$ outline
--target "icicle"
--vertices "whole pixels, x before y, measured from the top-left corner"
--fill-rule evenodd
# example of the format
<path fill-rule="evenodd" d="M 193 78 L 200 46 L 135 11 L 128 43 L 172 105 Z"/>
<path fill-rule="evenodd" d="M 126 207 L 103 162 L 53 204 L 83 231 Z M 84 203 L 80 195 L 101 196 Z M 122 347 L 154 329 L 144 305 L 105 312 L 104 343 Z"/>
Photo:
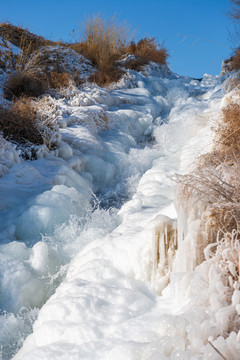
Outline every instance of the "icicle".
<path fill-rule="evenodd" d="M 158 215 L 154 220 L 154 228 L 153 230 L 154 234 L 152 254 L 152 262 L 153 266 L 151 280 L 153 281 L 158 280 L 163 277 L 169 277 L 170 272 L 172 271 L 173 259 L 175 255 L 176 249 L 176 240 L 177 236 L 176 221 L 162 215 Z"/>

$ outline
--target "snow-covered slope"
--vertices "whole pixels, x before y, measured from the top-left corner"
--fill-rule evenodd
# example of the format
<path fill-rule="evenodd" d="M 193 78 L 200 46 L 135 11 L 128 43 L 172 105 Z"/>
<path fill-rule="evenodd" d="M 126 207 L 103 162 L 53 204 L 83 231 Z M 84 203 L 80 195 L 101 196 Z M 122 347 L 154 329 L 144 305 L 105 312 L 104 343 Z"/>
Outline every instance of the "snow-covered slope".
<path fill-rule="evenodd" d="M 41 159 L 21 162 L 15 150 L 11 168 L 8 164 L 0 181 L 1 219 L 0 306 L 4 312 L 0 317 L 0 336 L 2 343 L 2 359 L 9 359 L 31 329 L 31 322 L 37 317 L 32 330 L 14 359 L 107 359 L 111 360 L 124 359 L 134 360 L 157 359 L 218 359 L 219 355 L 207 341 L 212 336 L 211 341 L 234 352 L 233 359 L 237 359 L 237 334 L 231 335 L 226 342 L 221 336 L 225 335 L 226 310 L 223 304 L 210 301 L 218 275 L 209 261 L 202 264 L 196 269 L 196 249 L 183 247 L 177 240 L 177 215 L 174 205 L 175 184 L 171 177 L 176 173 L 187 173 L 199 154 L 209 151 L 212 145 L 212 120 L 219 111 L 223 95 L 221 79 L 207 75 L 200 81 L 164 73 L 155 67 L 149 67 L 145 73 L 132 73 L 110 91 L 87 85 L 81 89 L 64 90 L 58 100 L 48 96 L 46 109 L 60 126 L 61 141 L 58 149 Z M 194 237 L 194 224 L 188 235 Z M 175 258 L 177 246 L 181 249 Z"/>

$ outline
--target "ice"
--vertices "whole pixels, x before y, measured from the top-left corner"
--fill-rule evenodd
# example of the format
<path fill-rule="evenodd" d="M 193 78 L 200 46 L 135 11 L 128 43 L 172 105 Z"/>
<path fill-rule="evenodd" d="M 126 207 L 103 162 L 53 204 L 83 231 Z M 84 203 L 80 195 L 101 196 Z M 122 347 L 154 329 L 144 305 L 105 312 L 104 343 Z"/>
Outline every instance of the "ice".
<path fill-rule="evenodd" d="M 202 236 L 196 203 L 189 203 L 185 209 L 182 202 L 176 200 L 174 174 L 187 173 L 199 155 L 211 149 L 213 136 L 211 119 L 218 115 L 222 100 L 222 79 L 205 75 L 201 82 L 172 74 L 152 64 L 142 72 L 129 71 L 125 78 L 110 88 L 102 89 L 90 83 L 78 88 L 63 89 L 57 100 L 49 95 L 48 102 L 53 105 L 50 113 L 60 128 L 59 148 L 36 161 L 20 161 L 19 155 L 12 150 L 10 165 L 0 180 L 1 211 L 0 250 L 1 255 L 0 268 L 1 320 L 4 329 L 9 326 L 11 333 L 1 332 L 2 358 L 9 359 L 17 352 L 14 359 L 107 359 L 151 360 L 164 359 L 218 359 L 207 339 L 227 356 L 230 350 L 237 359 L 240 335 L 235 332 L 225 340 L 225 332 L 231 329 L 231 319 L 239 313 L 239 288 L 232 294 L 226 294 L 226 285 L 212 259 L 212 249 L 207 248 L 205 262 L 201 248 Z M 63 55 L 68 57 L 68 66 L 72 68 L 76 65 L 70 53 Z M 229 262 L 229 269 L 233 276 L 236 269 Z M 39 311 L 36 322 L 32 313 Z"/>
<path fill-rule="evenodd" d="M 58 224 L 59 225 L 67 221 L 71 215 L 75 215 L 82 217 L 86 212 L 91 210 L 91 207 L 89 203 L 89 196 L 88 198 L 74 188 L 68 187 L 64 185 L 54 185 L 51 190 L 46 191 L 34 198 L 33 202 L 30 201 L 28 208 L 22 213 L 17 222 L 16 226 L 15 235 L 17 239 L 37 239 L 43 235 L 47 235 L 52 233 Z"/>
<path fill-rule="evenodd" d="M 10 168 L 16 163 L 20 163 L 21 161 L 20 155 L 20 151 L 16 150 L 16 145 L 14 145 L 7 141 L 2 137 L 0 132 L 0 177 L 1 177 L 7 173 L 8 173 Z"/>

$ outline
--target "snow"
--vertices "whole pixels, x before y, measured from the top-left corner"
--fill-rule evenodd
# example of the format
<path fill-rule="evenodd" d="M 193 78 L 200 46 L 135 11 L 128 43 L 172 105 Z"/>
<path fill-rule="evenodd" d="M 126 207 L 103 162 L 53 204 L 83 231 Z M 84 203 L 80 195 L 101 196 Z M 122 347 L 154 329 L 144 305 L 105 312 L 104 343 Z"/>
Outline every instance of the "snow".
<path fill-rule="evenodd" d="M 88 77 L 90 73 L 94 73 L 94 68 L 91 63 L 84 57 L 75 51 L 70 48 L 64 46 L 58 45 L 56 46 L 44 46 L 40 49 L 39 54 L 47 58 L 48 62 L 47 67 L 48 71 L 55 71 L 56 65 L 60 70 L 64 70 L 69 73 L 73 75 L 77 73 L 81 74 L 81 78 L 84 79 Z"/>
<path fill-rule="evenodd" d="M 212 344 L 224 353 L 230 353 L 233 359 L 239 359 L 240 332 L 233 332 L 226 338 L 226 332 L 232 315 L 239 311 L 239 290 L 236 289 L 229 304 L 225 300 L 225 287 L 210 255 L 197 267 L 197 238 L 199 224 L 190 212 L 185 214 L 175 204 L 175 183 L 173 178 L 176 173 L 188 173 L 199 155 L 210 150 L 212 146 L 212 118 L 218 114 L 222 103 L 224 85 L 221 78 L 205 75 L 201 82 L 172 74 L 150 66 L 144 73 L 130 71 L 124 80 L 111 89 L 101 89 L 88 83 L 80 89 L 75 88 L 65 89 L 59 98 L 48 96 L 49 112 L 60 128 L 59 148 L 36 161 L 21 161 L 14 147 L 4 143 L 2 149 L 9 149 L 12 155 L 0 181 L 1 213 L 0 256 L 1 329 L 12 329 L 10 334 L 0 330 L 2 359 L 9 359 L 19 350 L 13 358 L 22 360 L 53 359 L 149 360 L 162 359 L 180 360 L 220 359 Z M 181 236 L 184 231 L 184 242 Z"/>

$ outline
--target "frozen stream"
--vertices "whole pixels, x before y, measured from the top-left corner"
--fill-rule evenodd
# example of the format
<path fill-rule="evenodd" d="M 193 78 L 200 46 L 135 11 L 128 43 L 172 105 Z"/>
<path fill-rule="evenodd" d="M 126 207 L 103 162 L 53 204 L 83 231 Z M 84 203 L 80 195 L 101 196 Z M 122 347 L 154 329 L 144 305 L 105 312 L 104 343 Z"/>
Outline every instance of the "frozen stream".
<path fill-rule="evenodd" d="M 193 276 L 187 260 L 180 265 L 176 263 L 175 272 L 164 296 L 159 296 L 168 283 L 170 274 L 156 264 L 154 240 L 156 229 L 167 224 L 175 228 L 177 215 L 174 205 L 174 183 L 170 178 L 176 173 L 187 172 L 197 156 L 211 148 L 212 139 L 210 115 L 219 111 L 222 95 L 220 78 L 205 76 L 201 82 L 190 78 L 168 75 L 162 77 L 158 69 L 149 69 L 147 76 L 142 74 L 132 75 L 131 86 L 125 81 L 111 92 L 94 87 L 68 91 L 62 99 L 49 99 L 53 109 L 52 114 L 60 126 L 61 140 L 59 151 L 35 161 L 19 162 L 13 149 L 7 149 L 5 156 L 9 161 L 11 152 L 15 157 L 13 167 L 0 180 L 0 222 L 0 359 L 10 359 L 21 346 L 27 335 L 33 330 L 14 359 L 84 359 L 89 360 L 193 359 L 195 349 L 187 350 L 187 343 L 191 342 L 186 334 L 186 327 L 190 319 L 205 320 L 203 310 L 192 310 L 186 315 L 181 315 L 190 298 L 185 298 L 184 285 L 178 274 L 184 271 L 189 279 Z"/>

